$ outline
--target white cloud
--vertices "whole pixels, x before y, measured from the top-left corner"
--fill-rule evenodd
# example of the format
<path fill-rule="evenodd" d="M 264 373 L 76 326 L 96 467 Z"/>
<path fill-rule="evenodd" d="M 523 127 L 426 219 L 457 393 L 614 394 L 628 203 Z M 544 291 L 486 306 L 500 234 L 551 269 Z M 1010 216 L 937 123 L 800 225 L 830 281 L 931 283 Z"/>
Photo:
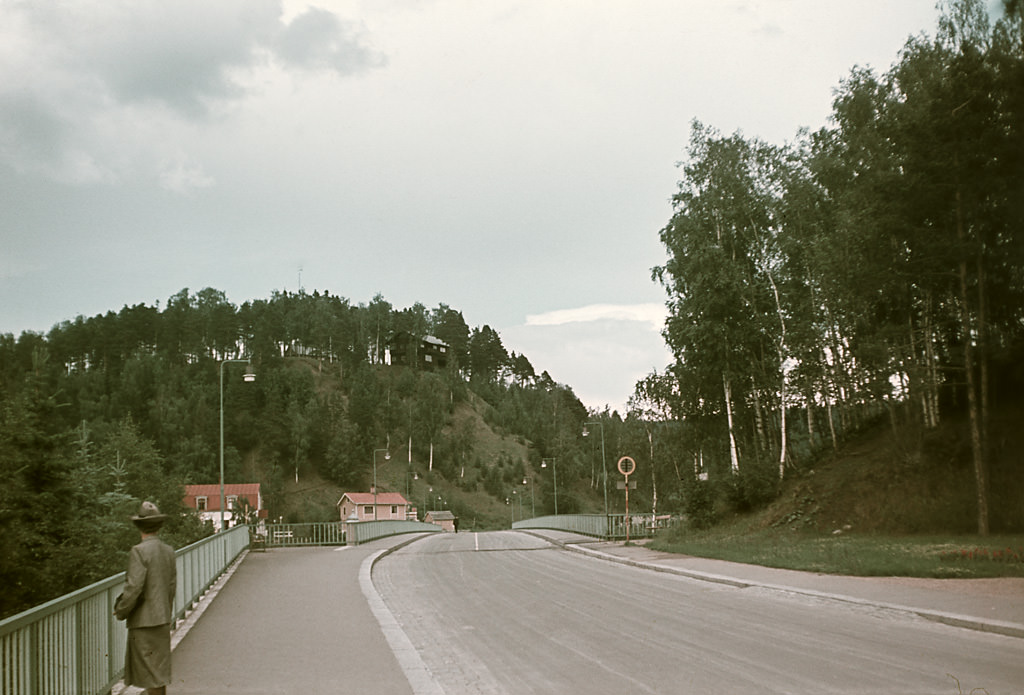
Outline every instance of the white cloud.
<path fill-rule="evenodd" d="M 500 331 L 506 349 L 526 355 L 538 372 L 547 371 L 556 382 L 568 384 L 587 407 L 600 410 L 607 406 L 622 413 L 636 383 L 655 370 L 662 370 L 672 359 L 660 333 L 666 314 L 665 306 L 653 303 L 625 305 L 602 304 L 559 310 L 528 316 L 525 324 Z"/>
<path fill-rule="evenodd" d="M 308 8 L 304 13 L 296 17 L 280 31 L 275 45 L 277 58 L 286 65 L 307 69 L 321 69 L 332 70 L 343 76 L 353 75 L 375 67 L 381 67 L 387 63 L 385 56 L 376 53 L 364 43 L 364 38 L 355 24 L 342 21 L 333 13 L 317 8 Z"/>
<path fill-rule="evenodd" d="M 173 159 L 164 163 L 160 176 L 160 184 L 164 189 L 177 193 L 187 193 L 198 188 L 207 188 L 213 186 L 215 182 L 213 178 L 208 175 L 200 164 L 191 161 L 183 154 L 179 154 Z"/>
<path fill-rule="evenodd" d="M 526 326 L 551 326 L 609 320 L 614 321 L 630 321 L 650 323 L 658 331 L 662 328 L 667 315 L 667 309 L 663 304 L 646 303 L 625 305 L 607 304 L 598 304 L 570 309 L 557 310 L 535 315 L 527 315 Z"/>

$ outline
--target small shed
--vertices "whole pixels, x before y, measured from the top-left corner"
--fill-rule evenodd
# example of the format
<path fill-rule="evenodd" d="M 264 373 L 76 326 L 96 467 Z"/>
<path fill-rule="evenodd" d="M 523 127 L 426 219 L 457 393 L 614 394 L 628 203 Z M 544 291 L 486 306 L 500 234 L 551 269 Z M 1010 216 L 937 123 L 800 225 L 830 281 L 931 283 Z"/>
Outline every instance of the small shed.
<path fill-rule="evenodd" d="M 444 532 L 456 532 L 456 519 L 454 515 L 451 511 L 444 510 L 442 511 L 427 511 L 423 520 L 427 523 L 431 523 L 440 526 Z"/>

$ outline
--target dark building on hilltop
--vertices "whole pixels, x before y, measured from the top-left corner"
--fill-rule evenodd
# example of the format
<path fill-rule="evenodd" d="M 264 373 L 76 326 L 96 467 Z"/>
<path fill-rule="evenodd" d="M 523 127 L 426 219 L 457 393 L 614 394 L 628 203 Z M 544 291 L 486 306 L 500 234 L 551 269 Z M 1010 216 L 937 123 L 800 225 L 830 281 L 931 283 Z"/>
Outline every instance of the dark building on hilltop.
<path fill-rule="evenodd" d="M 389 346 L 390 354 L 390 364 L 397 366 L 408 366 L 420 369 L 444 369 L 447 365 L 450 346 L 435 337 L 428 335 L 418 338 L 407 332 L 398 332 L 393 338 Z"/>

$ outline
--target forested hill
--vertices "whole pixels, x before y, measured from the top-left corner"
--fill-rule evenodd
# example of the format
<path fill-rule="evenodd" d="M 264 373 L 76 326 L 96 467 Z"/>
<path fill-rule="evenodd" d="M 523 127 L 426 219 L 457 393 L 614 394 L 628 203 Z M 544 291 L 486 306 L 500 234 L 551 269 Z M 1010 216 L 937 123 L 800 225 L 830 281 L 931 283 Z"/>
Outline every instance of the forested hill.
<path fill-rule="evenodd" d="M 445 305 L 429 310 L 419 304 L 398 311 L 380 296 L 358 306 L 332 293 L 276 292 L 269 298 L 234 306 L 220 290 L 176 293 L 163 308 L 143 304 L 58 324 L 47 334 L 0 335 L 0 500 L 1 614 L 19 610 L 120 570 L 134 531 L 124 522 L 142 498 L 177 516 L 182 511 L 183 484 L 218 482 L 222 384 L 226 481 L 262 483 L 273 516 L 304 506 L 285 503 L 283 492 L 289 481 L 313 479 L 340 489 L 370 489 L 373 450 L 385 448 L 407 460 L 410 446 L 416 473 L 442 485 L 479 492 L 502 505 L 517 485 L 563 442 L 560 454 L 571 453 L 588 413 L 569 387 L 554 383 L 545 371 L 538 375 L 526 356 L 507 353 L 497 332 L 487 326 L 469 329 L 461 313 Z M 451 348 L 444 368 L 394 367 L 388 361 L 391 341 L 406 336 L 435 336 Z M 167 536 L 179 547 L 210 532 L 187 514 L 167 528 Z M 515 449 L 479 445 L 495 431 L 521 444 Z M 317 520 L 331 519 L 332 508 L 309 511 Z M 257 377 L 250 383 L 242 379 L 249 368 Z M 572 507 L 568 490 L 562 507 Z"/>

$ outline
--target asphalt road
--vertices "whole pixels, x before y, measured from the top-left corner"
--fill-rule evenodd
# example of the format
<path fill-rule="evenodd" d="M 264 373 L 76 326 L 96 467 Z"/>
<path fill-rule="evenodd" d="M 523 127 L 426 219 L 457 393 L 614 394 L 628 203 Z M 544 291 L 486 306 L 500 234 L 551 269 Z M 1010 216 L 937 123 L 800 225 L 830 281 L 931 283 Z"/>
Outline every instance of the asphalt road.
<path fill-rule="evenodd" d="M 372 584 L 416 658 L 419 670 L 410 676 L 414 691 L 459 694 L 583 693 L 590 695 L 633 693 L 816 693 L 955 694 L 983 687 L 989 695 L 1024 692 L 1024 640 L 947 626 L 897 611 L 854 605 L 775 589 L 731 587 L 618 564 L 564 551 L 542 539 L 516 532 L 434 534 L 381 557 L 372 569 Z"/>

